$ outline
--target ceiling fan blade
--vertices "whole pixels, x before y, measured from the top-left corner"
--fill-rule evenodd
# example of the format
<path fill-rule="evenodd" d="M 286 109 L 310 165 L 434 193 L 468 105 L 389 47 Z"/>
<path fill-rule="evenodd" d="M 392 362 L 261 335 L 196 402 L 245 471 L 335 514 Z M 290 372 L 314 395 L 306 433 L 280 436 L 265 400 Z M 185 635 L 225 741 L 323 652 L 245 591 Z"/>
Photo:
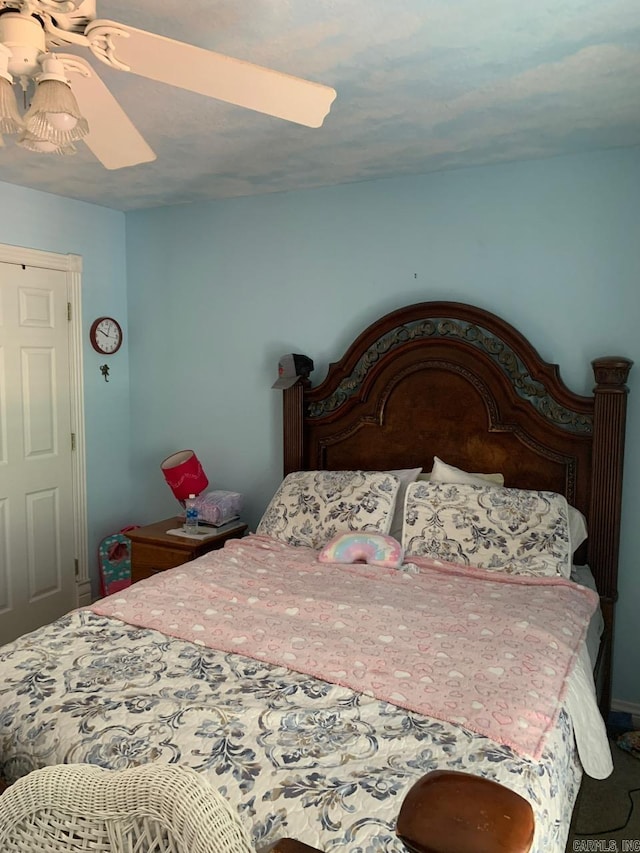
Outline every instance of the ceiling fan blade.
<path fill-rule="evenodd" d="M 138 75 L 310 127 L 320 127 L 337 94 L 333 88 L 157 35 L 109 21 L 95 20 L 88 25 L 85 32 L 90 48 L 98 58 L 117 67 L 127 66 L 130 71 Z"/>
<path fill-rule="evenodd" d="M 81 113 L 88 120 L 89 132 L 83 140 L 95 156 L 107 169 L 113 170 L 155 160 L 156 156 L 119 104 L 105 84 L 88 62 L 74 55 L 56 53 L 56 57 L 63 61 L 67 77 L 78 102 Z"/>

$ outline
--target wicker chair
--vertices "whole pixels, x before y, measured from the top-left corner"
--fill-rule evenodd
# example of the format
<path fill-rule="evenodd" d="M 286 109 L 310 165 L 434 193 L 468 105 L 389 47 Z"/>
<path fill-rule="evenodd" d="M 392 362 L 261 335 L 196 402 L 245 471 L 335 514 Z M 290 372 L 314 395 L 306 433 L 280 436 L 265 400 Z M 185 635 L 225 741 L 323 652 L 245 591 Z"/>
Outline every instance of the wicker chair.
<path fill-rule="evenodd" d="M 198 773 L 188 768 L 172 765 L 151 764 L 121 771 L 110 771 L 91 765 L 54 765 L 33 771 L 10 786 L 0 798 L 0 850 L 4 853 L 70 853 L 74 851 L 99 851 L 105 853 L 241 853 L 252 853 L 253 849 L 247 832 L 225 798 Z"/>

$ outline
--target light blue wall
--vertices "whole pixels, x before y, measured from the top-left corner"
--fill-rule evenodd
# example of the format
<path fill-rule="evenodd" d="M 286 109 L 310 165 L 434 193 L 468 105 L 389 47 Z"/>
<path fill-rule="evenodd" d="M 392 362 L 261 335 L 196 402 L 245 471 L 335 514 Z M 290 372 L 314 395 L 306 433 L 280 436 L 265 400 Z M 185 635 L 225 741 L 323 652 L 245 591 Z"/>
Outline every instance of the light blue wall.
<path fill-rule="evenodd" d="M 131 488 L 129 461 L 130 451 L 129 361 L 126 346 L 108 361 L 111 368 L 110 381 L 105 383 L 98 366 L 106 361 L 89 346 L 88 329 L 93 319 L 103 314 L 113 315 L 121 321 L 126 330 L 127 308 L 125 252 L 125 217 L 123 213 L 49 194 L 0 183 L 0 243 L 65 254 L 79 254 L 83 257 L 82 294 L 84 341 L 83 353 L 85 377 L 84 391 L 87 458 L 87 498 L 89 563 L 95 582 L 97 543 L 102 537 L 122 527 L 130 520 Z"/>
<path fill-rule="evenodd" d="M 127 261 L 131 374 L 133 477 L 140 487 L 141 522 L 171 514 L 177 508 L 161 475 L 158 464 L 167 453 L 189 446 L 197 450 L 214 487 L 243 491 L 250 523 L 254 526 L 281 477 L 281 396 L 271 388 L 280 354 L 292 351 L 307 353 L 316 361 L 315 382 L 324 377 L 328 361 L 338 359 L 356 334 L 385 311 L 417 301 L 445 298 L 470 302 L 498 313 L 528 336 L 546 360 L 561 364 L 564 381 L 577 392 L 589 393 L 593 382 L 589 360 L 604 354 L 621 354 L 634 359 L 640 368 L 638 273 L 640 269 L 640 150 L 632 149 L 511 165 L 133 213 L 127 215 Z M 614 690 L 616 699 L 640 703 L 640 650 L 636 626 L 640 603 L 640 576 L 634 556 L 640 551 L 640 527 L 634 520 L 640 489 L 640 443 L 635 439 L 640 421 L 640 381 L 632 372 L 629 419 Z"/>
<path fill-rule="evenodd" d="M 239 489 L 245 494 L 248 518 L 254 526 L 281 476 L 281 397 L 270 388 L 281 353 L 303 351 L 314 357 L 316 383 L 359 331 L 383 312 L 414 301 L 444 298 L 472 302 L 502 315 L 532 339 L 545 359 L 560 363 L 564 380 L 578 392 L 590 392 L 590 358 L 616 352 L 640 361 L 638 337 L 640 248 L 639 215 L 640 150 L 635 149 L 406 179 L 128 214 L 0 183 L 0 243 L 83 256 L 83 312 L 85 333 L 95 316 L 113 313 L 125 327 L 125 348 L 112 358 L 109 384 L 100 375 L 101 358 L 84 342 L 90 565 L 95 576 L 95 547 L 100 537 L 130 522 L 145 523 L 177 509 L 159 471 L 159 461 L 173 450 L 191 446 L 198 450 L 214 487 Z M 640 703 L 640 659 L 635 624 L 640 604 L 640 572 L 636 572 L 634 555 L 640 545 L 640 529 L 633 519 L 640 486 L 640 448 L 636 439 L 640 413 L 640 384 L 631 372 L 614 689 L 616 699 Z"/>

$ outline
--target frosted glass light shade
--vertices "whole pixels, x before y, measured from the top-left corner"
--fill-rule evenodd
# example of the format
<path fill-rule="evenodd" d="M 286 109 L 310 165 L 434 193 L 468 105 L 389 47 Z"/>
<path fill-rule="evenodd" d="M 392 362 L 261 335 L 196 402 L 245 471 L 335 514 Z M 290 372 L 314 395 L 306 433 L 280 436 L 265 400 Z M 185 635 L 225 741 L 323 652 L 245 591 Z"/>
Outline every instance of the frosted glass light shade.
<path fill-rule="evenodd" d="M 81 114 L 75 97 L 68 84 L 60 80 L 50 79 L 42 79 L 37 85 L 31 105 L 24 118 L 27 131 L 35 137 L 47 140 L 58 145 L 65 145 L 86 135 L 89 129 L 87 121 Z"/>
<path fill-rule="evenodd" d="M 11 82 L 0 74 L 0 133 L 16 133 L 22 130 L 24 126 L 22 118 L 18 110 L 15 94 Z"/>
<path fill-rule="evenodd" d="M 54 113 L 48 111 L 45 115 L 46 119 L 55 130 L 68 133 L 76 127 L 78 120 L 75 116 L 65 112 Z"/>
<path fill-rule="evenodd" d="M 65 144 L 61 144 L 37 137 L 28 131 L 24 131 L 18 140 L 18 144 L 28 150 L 38 153 L 52 153 L 62 155 L 71 155 L 76 153 L 76 147 L 69 143 Z"/>

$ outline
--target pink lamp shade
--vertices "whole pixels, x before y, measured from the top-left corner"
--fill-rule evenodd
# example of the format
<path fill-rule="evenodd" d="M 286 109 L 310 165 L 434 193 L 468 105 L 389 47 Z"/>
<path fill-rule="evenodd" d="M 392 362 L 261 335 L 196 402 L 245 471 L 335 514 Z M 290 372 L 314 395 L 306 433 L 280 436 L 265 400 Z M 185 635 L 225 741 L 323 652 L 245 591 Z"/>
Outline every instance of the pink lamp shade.
<path fill-rule="evenodd" d="M 209 482 L 198 459 L 193 450 L 184 450 L 175 453 L 163 460 L 161 467 L 164 476 L 175 497 L 180 501 L 186 500 L 190 494 L 198 495 L 207 488 Z"/>

